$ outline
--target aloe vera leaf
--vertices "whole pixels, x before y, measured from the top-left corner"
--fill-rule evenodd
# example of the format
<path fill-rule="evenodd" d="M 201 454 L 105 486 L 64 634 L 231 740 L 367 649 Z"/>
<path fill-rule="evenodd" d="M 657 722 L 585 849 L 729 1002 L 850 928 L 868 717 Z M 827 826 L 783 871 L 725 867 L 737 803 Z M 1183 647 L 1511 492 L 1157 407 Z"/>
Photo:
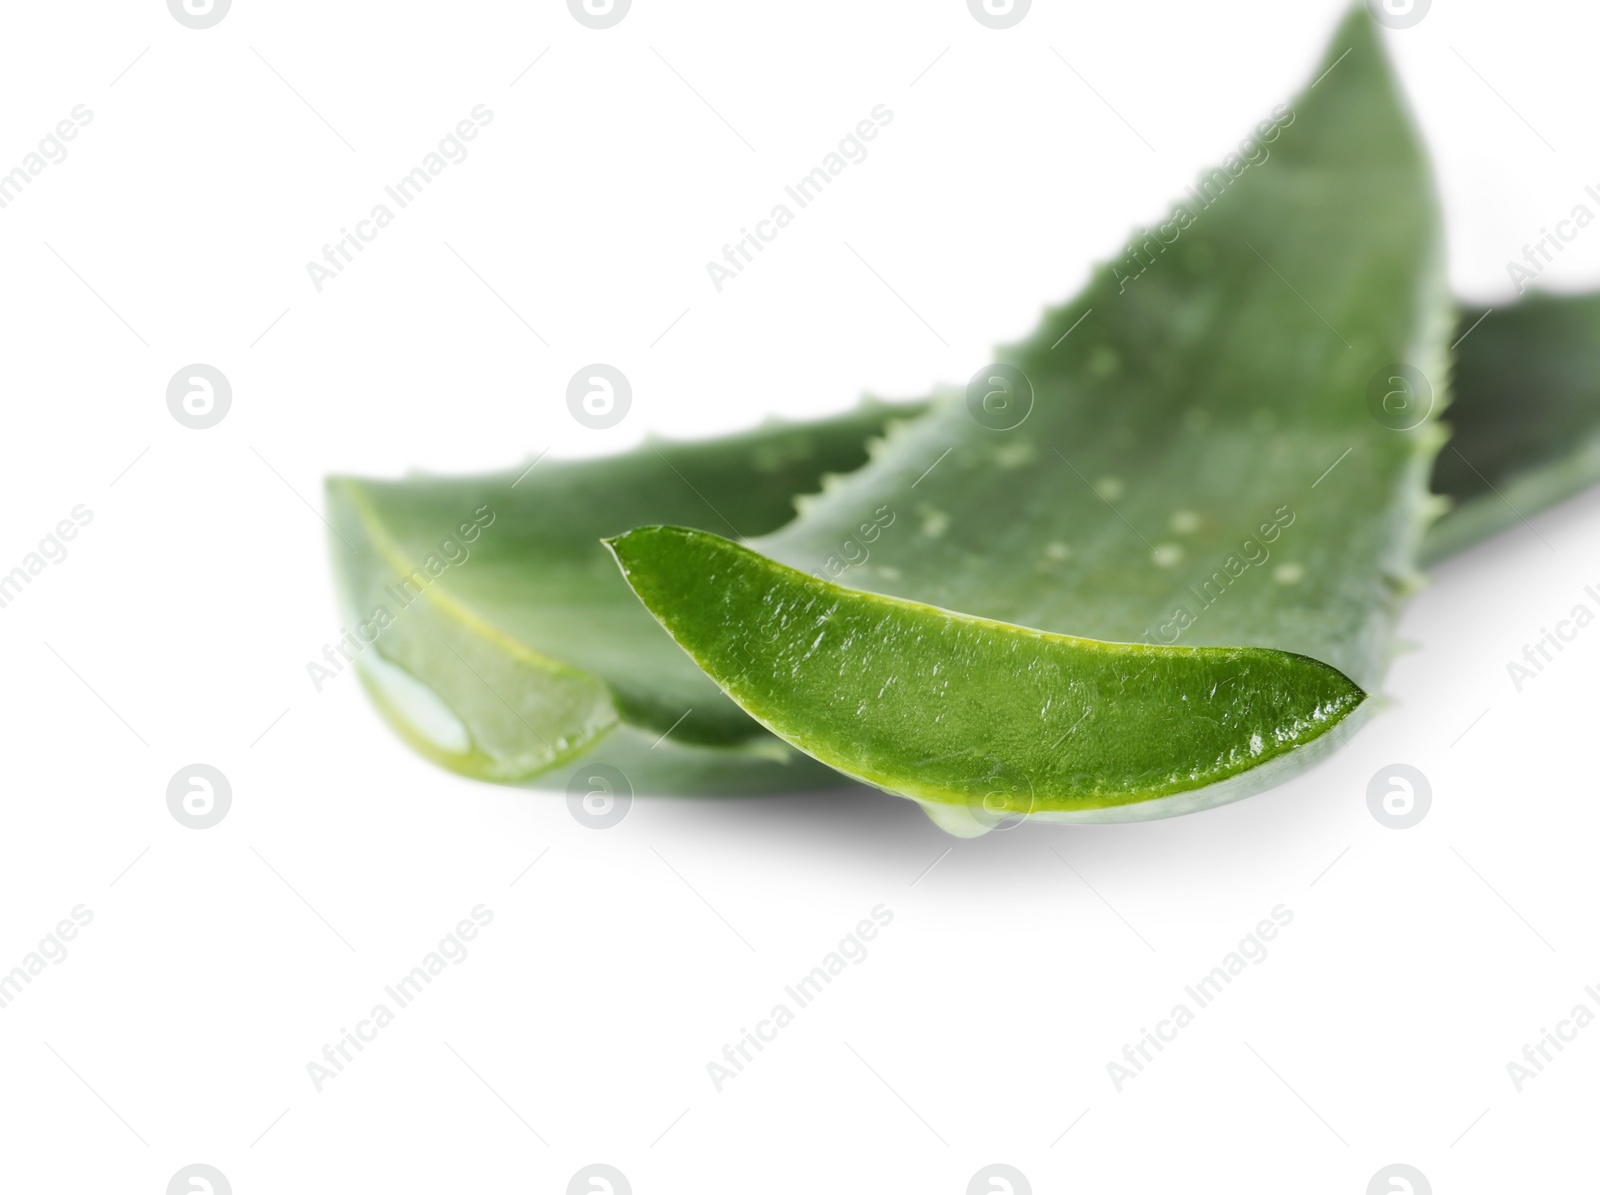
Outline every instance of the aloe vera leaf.
<path fill-rule="evenodd" d="M 772 571 L 754 604 L 793 613 L 773 642 L 740 638 L 747 662 L 736 670 L 695 636 L 704 608 L 717 605 L 725 575 L 672 564 L 705 542 L 656 532 L 635 559 L 626 537 L 614 545 L 636 592 L 664 625 L 737 700 L 751 675 L 779 679 L 806 650 L 832 650 L 826 619 L 855 589 L 923 604 L 896 609 L 934 643 L 956 612 L 992 622 L 943 663 L 941 682 L 964 711 L 1011 707 L 1008 693 L 1021 685 L 1040 699 L 1026 725 L 964 717 L 966 751 L 990 805 L 1082 820 L 1157 816 L 1240 796 L 1247 784 L 1213 784 L 1218 760 L 1265 756 L 1268 742 L 1302 743 L 1304 708 L 1291 702 L 1275 728 L 1253 722 L 1259 691 L 1283 698 L 1298 687 L 1286 655 L 1328 664 L 1366 693 L 1379 684 L 1390 655 L 1392 624 L 1432 507 L 1424 485 L 1443 431 L 1430 420 L 1396 431 L 1373 417 L 1367 393 L 1399 363 L 1441 380 L 1452 313 L 1443 284 L 1440 226 L 1430 171 L 1364 6 L 1341 25 L 1312 89 L 1299 97 L 1265 161 L 1242 170 L 1205 204 L 1189 198 L 1189 220 L 1166 245 L 1153 237 L 1143 273 L 1130 279 L 1129 259 L 1097 270 L 1083 296 L 1048 314 L 1033 338 L 998 355 L 1019 373 L 1009 394 L 1019 405 L 983 407 L 983 370 L 973 407 L 956 395 L 921 420 L 897 427 L 862 470 L 828 482 L 781 531 L 746 544 L 780 564 L 838 579 L 828 601 L 790 572 Z M 897 705 L 898 744 L 868 767 L 825 687 L 763 685 L 756 718 L 824 762 L 921 800 L 953 825 L 971 808 L 973 790 L 930 764 L 955 746 L 942 731 L 943 704 L 899 698 L 910 668 L 933 663 L 859 638 L 837 656 L 840 689 Z M 1047 692 L 1028 671 L 1039 633 L 1146 646 L 1116 708 L 1149 736 L 1111 736 L 1139 753 L 1115 764 L 1074 732 L 1076 675 L 1066 663 Z M 1237 702 L 1238 718 L 1197 707 L 1171 670 L 1196 646 L 1267 649 L 1218 694 Z M 1196 745 L 1184 791 L 1174 792 L 1171 741 Z M 1041 770 L 1038 745 L 1058 743 L 1070 766 Z M 1348 703 L 1335 703 L 1322 733 L 1350 715 Z M 1296 767 L 1310 756 L 1299 746 L 1282 757 Z M 840 571 L 840 553 L 862 559 Z M 917 642 L 908 629 L 892 646 Z"/>
<path fill-rule="evenodd" d="M 1510 526 L 1600 479 L 1600 295 L 1535 295 L 1512 307 L 1463 309 L 1454 335 L 1462 341 L 1455 365 L 1457 395 L 1448 415 L 1454 435 L 1434 463 L 1433 488 L 1457 505 L 1425 534 L 1422 556 L 1430 564 Z M 604 761 L 649 779 L 664 791 L 736 792 L 776 788 L 813 788 L 838 781 L 838 775 L 801 765 L 773 770 L 771 763 L 788 752 L 749 726 L 752 751 L 700 751 L 674 743 L 670 750 L 657 746 L 658 732 L 620 723 L 604 738 Z M 758 471 L 777 488 L 759 494 L 760 515 L 751 530 L 786 516 L 782 504 L 768 505 L 792 481 L 800 491 L 815 487 L 822 468 L 850 469 L 866 460 L 858 445 L 883 425 L 870 418 L 862 424 L 825 421 L 818 426 L 814 470 L 777 478 L 769 467 Z M 459 722 L 453 715 L 431 718 L 427 696 L 404 704 L 390 690 L 412 691 L 404 676 L 372 687 L 374 699 L 402 735 L 427 754 L 451 764 L 416 723 L 449 727 Z M 383 502 L 384 512 L 399 525 L 420 527 L 449 522 L 452 511 L 428 509 L 440 492 L 438 478 L 384 483 L 385 498 L 393 487 L 415 488 L 415 503 Z M 590 580 L 597 598 L 592 615 L 569 628 L 576 643 L 608 634 L 607 619 L 616 617 L 617 577 L 609 567 Z M 498 603 L 538 600 L 539 585 L 511 576 L 495 595 Z M 773 451 L 788 452 L 796 431 L 788 427 L 750 459 L 771 465 Z M 596 692 L 564 670 L 556 669 L 544 689 L 550 693 L 574 682 L 587 699 Z M 499 732 L 537 742 L 537 735 L 514 719 Z M 639 619 L 630 598 L 620 615 L 637 632 Z M 896 417 L 915 418 L 927 406 L 907 404 Z M 476 776 L 493 768 L 492 759 L 465 769 Z M 621 671 L 624 680 L 646 689 L 644 679 Z M 736 478 L 745 477 L 743 457 L 731 465 Z M 446 655 L 443 663 L 459 672 L 462 662 Z M 367 672 L 386 672 L 382 661 L 369 665 Z M 583 583 L 571 572 L 562 574 L 569 584 Z M 741 524 L 752 513 L 738 507 Z M 1258 764 L 1254 776 L 1272 770 Z"/>
<path fill-rule="evenodd" d="M 868 440 L 924 406 L 868 403 L 848 414 L 812 424 L 770 426 L 745 434 L 694 444 L 653 442 L 625 455 L 588 461 L 552 461 L 488 476 L 385 481 L 334 476 L 326 483 L 333 562 L 347 627 L 372 643 L 354 657 L 358 672 L 381 713 L 408 742 L 440 764 L 476 778 L 521 782 L 578 757 L 624 767 L 633 782 L 661 790 L 744 791 L 839 784 L 839 776 L 772 737 L 736 706 L 662 634 L 619 575 L 600 539 L 656 516 L 748 536 L 771 531 L 794 516 L 794 496 L 866 461 Z"/>
<path fill-rule="evenodd" d="M 645 605 L 678 611 L 667 624 L 674 639 L 746 709 L 786 740 L 858 779 L 920 800 L 978 806 L 1024 813 L 1051 806 L 1061 792 L 1090 808 L 1127 805 L 1229 780 L 1315 740 L 1365 700 L 1366 694 L 1335 668 L 1305 657 L 1261 648 L 1169 647 L 1106 643 L 1037 631 L 843 587 L 807 575 L 713 534 L 677 527 L 638 528 L 608 542 Z M 969 687 L 973 676 L 993 677 L 976 701 Z M 680 605 L 683 593 L 701 594 L 702 600 Z"/>
<path fill-rule="evenodd" d="M 1454 507 L 1427 531 L 1423 560 L 1433 563 L 1559 502 L 1600 479 L 1600 295 L 1533 294 L 1508 307 L 1464 310 L 1458 325 L 1463 335 L 1456 349 L 1454 397 L 1447 416 L 1454 433 L 1434 464 L 1433 489 L 1451 500 Z"/>

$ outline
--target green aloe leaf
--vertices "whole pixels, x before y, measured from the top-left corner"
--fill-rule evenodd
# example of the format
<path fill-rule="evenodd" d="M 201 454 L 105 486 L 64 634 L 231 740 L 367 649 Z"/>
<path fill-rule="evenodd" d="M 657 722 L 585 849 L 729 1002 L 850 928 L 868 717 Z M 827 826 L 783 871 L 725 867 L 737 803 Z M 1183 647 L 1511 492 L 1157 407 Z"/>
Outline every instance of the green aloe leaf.
<path fill-rule="evenodd" d="M 794 495 L 818 487 L 828 474 L 858 468 L 867 458 L 867 443 L 897 421 L 922 413 L 923 405 L 868 403 L 850 414 L 806 425 L 777 425 L 700 444 L 652 443 L 622 456 L 590 461 L 548 461 L 498 474 L 465 478 L 414 477 L 399 482 L 330 477 L 327 492 L 335 574 L 358 673 L 382 715 L 418 750 L 446 767 L 481 779 L 525 781 L 575 759 L 621 767 L 633 782 L 660 791 L 759 791 L 774 788 L 814 788 L 842 782 L 838 774 L 773 738 L 735 705 L 666 638 L 630 592 L 600 540 L 649 519 L 663 518 L 743 536 L 770 532 L 794 516 Z"/>
<path fill-rule="evenodd" d="M 676 527 L 642 528 L 610 541 L 625 575 L 650 609 L 674 611 L 667 624 L 675 640 L 746 709 L 786 740 L 860 780 L 927 803 L 994 815 L 1130 805 L 1225 783 L 1267 766 L 1318 739 L 1365 700 L 1366 694 L 1338 670 L 1303 656 L 1259 648 L 1169 647 L 1108 643 L 1041 632 L 835 585 L 800 572 L 713 534 Z"/>
<path fill-rule="evenodd" d="M 1364 5 L 1339 29 L 1314 85 L 1259 135 L 1253 163 L 1234 156 L 1192 188 L 1166 221 L 1094 276 L 1087 290 L 923 419 L 896 428 L 861 470 L 829 481 L 782 530 L 746 543 L 769 563 L 707 538 L 654 528 L 613 544 L 639 597 L 702 667 L 767 727 L 826 763 L 923 802 L 948 829 L 982 831 L 982 809 L 1088 821 L 1160 816 L 1234 798 L 1305 763 L 1383 678 L 1399 598 L 1415 583 L 1414 560 L 1432 505 L 1425 480 L 1443 434 L 1430 413 L 1389 407 L 1394 376 L 1442 380 L 1452 312 L 1443 285 L 1439 219 L 1429 168 Z M 893 704 L 898 738 L 886 744 L 872 702 Z M 871 557 L 844 569 L 836 561 L 871 534 Z M 959 745 L 944 730 L 952 717 L 964 728 Z M 728 607 L 730 578 L 738 578 L 739 607 Z M 958 769 L 939 764 L 956 749 L 965 753 Z M 777 632 L 765 641 L 740 626 Z"/>
<path fill-rule="evenodd" d="M 1454 507 L 1429 529 L 1422 556 L 1429 564 L 1520 521 L 1600 481 L 1600 295 L 1567 296 L 1534 294 L 1506 308 L 1466 310 L 1461 316 L 1455 366 L 1455 394 L 1447 416 L 1455 432 L 1434 466 L 1433 489 L 1451 500 Z"/>

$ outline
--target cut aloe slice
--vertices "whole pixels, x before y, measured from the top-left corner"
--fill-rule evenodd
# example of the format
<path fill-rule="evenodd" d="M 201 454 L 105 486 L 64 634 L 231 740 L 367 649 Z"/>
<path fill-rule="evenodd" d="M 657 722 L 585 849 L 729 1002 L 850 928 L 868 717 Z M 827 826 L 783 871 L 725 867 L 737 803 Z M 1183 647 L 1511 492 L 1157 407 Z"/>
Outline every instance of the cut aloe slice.
<path fill-rule="evenodd" d="M 1392 377 L 1424 377 L 1441 397 L 1452 311 L 1444 290 L 1439 216 L 1428 166 L 1364 6 L 1341 25 L 1313 87 L 1295 101 L 1255 165 L 1231 157 L 1123 260 L 1096 272 L 1087 290 L 925 418 L 896 428 L 860 471 L 828 481 L 791 524 L 745 545 L 771 559 L 770 571 L 739 574 L 776 638 L 751 638 L 728 610 L 721 630 L 745 655 L 737 669 L 705 638 L 707 609 L 723 609 L 733 559 L 706 550 L 707 537 L 656 530 L 617 540 L 615 548 L 639 597 L 726 691 L 786 740 L 831 765 L 924 802 L 947 828 L 983 829 L 983 811 L 1099 821 L 1165 815 L 1231 799 L 1251 790 L 1252 759 L 1277 778 L 1305 763 L 1384 675 L 1399 598 L 1408 588 L 1430 504 L 1425 479 L 1443 434 L 1428 407 L 1394 406 Z M 834 617 L 858 632 L 886 612 L 853 590 L 899 599 L 881 637 L 829 638 Z M 825 652 L 839 687 L 799 683 L 806 652 Z M 891 751 L 865 727 L 893 697 L 898 738 Z M 876 531 L 869 558 L 842 571 L 829 562 Z M 1094 734 L 1074 736 L 1072 719 L 1093 709 Z M 966 781 L 936 763 L 964 751 Z M 843 711 L 829 694 L 861 695 L 865 708 Z M 1046 768 L 1039 751 L 1057 741 L 1062 762 Z M 744 702 L 750 677 L 764 678 L 761 692 Z"/>
<path fill-rule="evenodd" d="M 799 572 L 709 533 L 674 527 L 639 528 L 610 542 L 624 573 L 649 608 L 675 612 L 667 624 L 675 640 L 746 709 L 781 737 L 861 781 L 923 801 L 939 822 L 960 832 L 969 817 L 998 817 L 1061 808 L 1064 793 L 1080 808 L 1118 808 L 1207 788 L 1246 791 L 1237 780 L 1314 742 L 1362 703 L 1367 695 L 1336 669 L 1305 657 L 1259 648 L 1188 648 L 1106 643 L 1037 631 L 838 586 Z M 704 601 L 682 603 L 684 593 L 701 593 Z"/>
<path fill-rule="evenodd" d="M 624 768 L 632 783 L 659 791 L 756 791 L 841 784 L 840 776 L 769 735 L 734 704 L 662 634 L 619 575 L 600 538 L 658 517 L 746 536 L 769 532 L 794 516 L 793 496 L 866 461 L 868 440 L 924 407 L 868 403 L 848 415 L 808 425 L 774 426 L 701 444 L 651 443 L 626 455 L 593 461 L 540 461 L 536 466 L 473 478 L 412 478 L 394 483 L 335 476 L 326 485 L 333 559 L 348 631 L 364 645 L 354 662 L 382 715 L 417 749 L 452 770 L 502 783 L 528 780 L 579 757 Z"/>

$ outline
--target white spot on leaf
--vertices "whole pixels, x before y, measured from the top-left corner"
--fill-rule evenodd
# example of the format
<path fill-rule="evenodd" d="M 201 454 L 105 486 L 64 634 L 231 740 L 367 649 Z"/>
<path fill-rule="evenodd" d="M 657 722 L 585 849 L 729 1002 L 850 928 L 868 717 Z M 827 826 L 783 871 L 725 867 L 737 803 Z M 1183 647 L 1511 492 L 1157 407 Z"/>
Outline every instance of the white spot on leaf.
<path fill-rule="evenodd" d="M 938 538 L 944 534 L 950 523 L 950 517 L 948 513 L 929 506 L 919 508 L 922 515 L 921 533 L 928 538 Z"/>
<path fill-rule="evenodd" d="M 1033 462 L 1038 456 L 1036 445 L 1030 440 L 1011 440 L 1003 442 L 994 448 L 991 454 L 991 459 L 1001 470 L 1010 470 Z"/>

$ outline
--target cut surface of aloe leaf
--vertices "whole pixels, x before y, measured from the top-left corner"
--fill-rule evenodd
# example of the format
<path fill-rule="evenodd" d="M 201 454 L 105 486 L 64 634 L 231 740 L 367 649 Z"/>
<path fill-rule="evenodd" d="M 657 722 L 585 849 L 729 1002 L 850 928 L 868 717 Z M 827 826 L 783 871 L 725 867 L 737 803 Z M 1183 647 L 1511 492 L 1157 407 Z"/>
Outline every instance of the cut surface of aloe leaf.
<path fill-rule="evenodd" d="M 662 517 L 743 536 L 769 532 L 794 516 L 793 497 L 865 462 L 868 440 L 923 406 L 869 403 L 844 416 L 803 425 L 777 426 L 697 444 L 653 442 L 622 456 L 584 461 L 549 461 L 491 476 L 382 481 L 336 476 L 327 485 L 332 557 L 348 631 L 366 646 L 354 657 L 359 674 L 385 718 L 421 752 L 453 770 L 491 780 L 522 781 L 579 756 L 628 758 L 632 783 L 660 790 L 739 791 L 826 786 L 840 777 L 769 735 L 734 704 L 666 638 L 629 590 L 600 540 L 646 520 Z"/>
<path fill-rule="evenodd" d="M 1335 669 L 1306 657 L 1259 648 L 1175 648 L 1106 643 L 1036 631 L 833 585 L 706 532 L 655 526 L 609 540 L 624 573 L 648 607 L 674 611 L 667 625 L 675 640 L 745 708 L 781 737 L 859 779 L 905 796 L 998 816 L 1071 808 L 1104 808 L 1148 801 L 1226 781 L 1314 741 L 1366 699 L 1363 691 Z"/>
<path fill-rule="evenodd" d="M 1454 370 L 1454 397 L 1446 417 L 1454 433 L 1434 464 L 1433 489 L 1451 500 L 1454 507 L 1429 529 L 1422 556 L 1428 564 L 1513 525 L 1600 480 L 1600 295 L 1531 294 L 1517 303 L 1492 309 L 1470 308 L 1462 313 Z"/>
<path fill-rule="evenodd" d="M 1444 290 L 1440 228 L 1430 172 L 1364 6 L 1340 26 L 1312 88 L 1290 106 L 1263 162 L 1228 160 L 1126 257 L 1096 272 L 1083 296 L 1047 314 L 1041 328 L 924 418 L 896 428 L 866 465 L 802 501 L 798 519 L 747 546 L 803 575 L 913 603 L 891 648 L 859 637 L 833 661 L 845 691 L 888 696 L 912 664 L 894 649 L 937 641 L 953 612 L 987 621 L 991 655 L 1035 649 L 1039 632 L 1142 647 L 1118 658 L 1140 697 L 1119 708 L 1141 731 L 1115 740 L 1134 754 L 1087 771 L 1040 771 L 1036 752 L 1069 729 L 1035 710 L 1026 726 L 981 711 L 1009 706 L 1013 674 L 956 651 L 939 673 L 969 738 L 953 742 L 945 705 L 901 710 L 900 741 L 873 766 L 844 722 L 775 683 L 756 717 L 822 761 L 934 804 L 967 807 L 971 786 L 917 770 L 957 749 L 997 776 L 1025 772 L 1034 806 L 1064 816 L 1151 816 L 1137 806 L 1182 797 L 1181 809 L 1240 794 L 1240 785 L 1218 784 L 1217 705 L 1201 710 L 1174 670 L 1194 647 L 1264 650 L 1230 688 L 1242 727 L 1287 690 L 1266 662 L 1301 656 L 1367 693 L 1378 686 L 1391 653 L 1391 629 L 1431 507 L 1424 482 L 1443 433 L 1427 414 L 1412 426 L 1381 405 L 1393 372 L 1415 369 L 1441 388 L 1452 311 Z M 663 538 L 648 560 L 627 561 L 631 585 L 675 637 L 717 601 L 723 579 L 671 563 L 703 541 Z M 742 676 L 781 673 L 828 635 L 803 618 L 765 644 L 741 640 L 753 658 L 737 671 L 712 653 L 698 660 L 737 700 Z M 1319 694 L 1328 718 L 1280 723 L 1326 733 L 1352 707 Z M 1072 666 L 1062 656 L 1053 711 L 1071 708 Z M 1120 799 L 1133 775 L 1157 778 L 1132 805 Z M 1292 731 L 1286 759 L 1305 760 L 1303 734 Z M 771 600 L 788 600 L 790 580 L 772 580 Z M 1187 772 L 1172 745 L 1194 744 Z M 813 726 L 803 741 L 783 729 Z"/>

